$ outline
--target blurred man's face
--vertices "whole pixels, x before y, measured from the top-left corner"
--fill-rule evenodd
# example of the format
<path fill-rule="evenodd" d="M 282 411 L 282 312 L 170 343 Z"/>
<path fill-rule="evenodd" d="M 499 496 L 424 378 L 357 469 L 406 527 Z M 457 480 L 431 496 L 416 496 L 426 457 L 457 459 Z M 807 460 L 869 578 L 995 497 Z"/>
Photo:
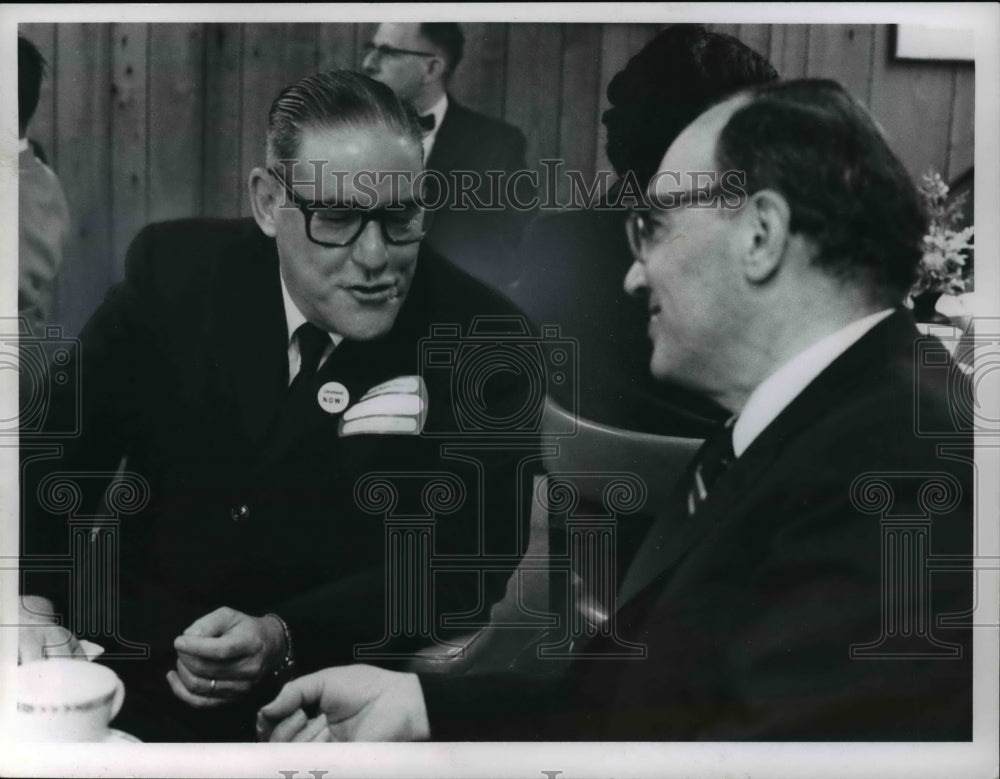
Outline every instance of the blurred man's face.
<path fill-rule="evenodd" d="M 386 334 L 391 328 L 409 290 L 416 264 L 419 242 L 396 246 L 386 240 L 380 221 L 374 219 L 365 223 L 361 233 L 349 246 L 331 247 L 317 244 L 307 236 L 305 214 L 288 199 L 279 180 L 270 181 L 279 207 L 274 208 L 274 229 L 282 276 L 294 302 L 310 322 L 352 340 L 369 340 Z M 394 205 L 413 207 L 412 181 L 421 169 L 421 148 L 414 140 L 380 128 L 306 129 L 303 134 L 294 179 L 290 166 L 285 167 L 284 180 L 300 200 L 353 207 L 349 209 L 324 209 L 312 216 L 311 232 L 314 237 L 335 236 L 340 228 L 338 220 L 356 220 L 359 213 Z M 322 191 L 309 185 L 314 169 L 307 161 L 324 160 Z M 396 220 L 389 229 L 398 231 L 402 212 L 390 210 L 381 213 L 382 218 Z M 402 175 L 386 176 L 378 177 L 382 172 L 398 172 Z"/>
<path fill-rule="evenodd" d="M 376 48 L 368 53 L 363 62 L 363 70 L 365 74 L 385 84 L 394 90 L 401 100 L 413 103 L 423 87 L 427 64 L 431 57 L 399 51 L 434 53 L 434 46 L 419 33 L 419 24 L 388 23 L 379 25 L 372 41 Z"/>
<path fill-rule="evenodd" d="M 668 379 L 700 391 L 712 391 L 720 362 L 724 362 L 728 344 L 739 337 L 734 322 L 739 303 L 735 285 L 739 275 L 732 238 L 732 219 L 718 207 L 693 207 L 685 200 L 683 205 L 667 209 L 653 207 L 639 222 L 630 217 L 634 260 L 625 278 L 625 288 L 628 293 L 646 300 L 649 316 L 648 333 L 652 343 L 651 371 L 655 378 Z M 725 103 L 699 117 L 672 144 L 660 166 L 660 176 L 651 183 L 651 197 L 655 191 L 661 204 L 670 202 L 668 194 L 688 196 L 703 177 L 695 173 L 715 171 L 714 151 L 719 134 L 737 105 Z"/>

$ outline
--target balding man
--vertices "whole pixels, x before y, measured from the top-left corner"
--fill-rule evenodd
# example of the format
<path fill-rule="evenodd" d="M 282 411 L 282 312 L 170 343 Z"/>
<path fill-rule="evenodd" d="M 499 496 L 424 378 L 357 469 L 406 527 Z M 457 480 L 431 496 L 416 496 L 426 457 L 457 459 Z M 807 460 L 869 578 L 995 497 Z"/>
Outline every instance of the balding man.
<path fill-rule="evenodd" d="M 630 216 L 627 229 L 635 260 L 625 279 L 626 289 L 648 303 L 652 374 L 694 388 L 731 411 L 734 417 L 706 442 L 677 488 L 674 512 L 655 524 L 623 581 L 614 627 L 581 648 L 567 675 L 554 683 L 508 676 L 455 680 L 393 674 L 361 666 L 328 669 L 292 682 L 261 712 L 257 728 L 270 739 L 510 738 L 665 740 L 968 740 L 972 723 L 971 630 L 961 618 L 972 606 L 970 573 L 927 570 L 930 555 L 967 561 L 972 539 L 972 440 L 954 429 L 951 388 L 961 394 L 962 380 L 940 343 L 920 341 L 911 316 L 898 305 L 913 278 L 925 224 L 914 188 L 869 115 L 834 81 L 798 81 L 761 87 L 721 102 L 690 124 L 670 147 L 648 189 L 649 207 Z M 623 641 L 646 650 L 630 657 L 615 656 Z"/>

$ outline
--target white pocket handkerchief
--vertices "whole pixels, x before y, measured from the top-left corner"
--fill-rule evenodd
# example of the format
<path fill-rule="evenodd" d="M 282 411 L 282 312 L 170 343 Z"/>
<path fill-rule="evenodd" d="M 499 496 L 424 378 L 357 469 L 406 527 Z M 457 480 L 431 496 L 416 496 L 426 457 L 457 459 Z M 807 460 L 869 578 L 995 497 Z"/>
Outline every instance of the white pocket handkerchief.
<path fill-rule="evenodd" d="M 425 382 L 421 376 L 403 376 L 382 383 L 368 390 L 358 402 L 345 411 L 339 423 L 339 435 L 343 437 L 362 434 L 401 434 L 418 435 L 423 429 L 427 411 L 428 397 Z"/>

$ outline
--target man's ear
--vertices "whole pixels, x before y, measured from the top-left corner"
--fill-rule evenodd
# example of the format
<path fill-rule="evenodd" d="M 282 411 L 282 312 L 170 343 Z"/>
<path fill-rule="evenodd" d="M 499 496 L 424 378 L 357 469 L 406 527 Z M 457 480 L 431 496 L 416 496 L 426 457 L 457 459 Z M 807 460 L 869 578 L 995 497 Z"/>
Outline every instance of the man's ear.
<path fill-rule="evenodd" d="M 752 284 L 761 284 L 776 274 L 785 255 L 789 238 L 790 208 L 784 196 L 773 190 L 764 189 L 754 193 L 748 200 L 740 217 L 744 221 L 742 263 L 744 277 Z"/>
<path fill-rule="evenodd" d="M 264 168 L 256 167 L 250 173 L 248 183 L 251 206 L 255 220 L 264 234 L 273 238 L 276 234 L 276 222 L 278 203 L 276 183 L 271 175 Z"/>
<path fill-rule="evenodd" d="M 428 58 L 425 70 L 424 82 L 428 83 L 440 80 L 443 80 L 446 67 L 445 59 L 439 57 Z"/>

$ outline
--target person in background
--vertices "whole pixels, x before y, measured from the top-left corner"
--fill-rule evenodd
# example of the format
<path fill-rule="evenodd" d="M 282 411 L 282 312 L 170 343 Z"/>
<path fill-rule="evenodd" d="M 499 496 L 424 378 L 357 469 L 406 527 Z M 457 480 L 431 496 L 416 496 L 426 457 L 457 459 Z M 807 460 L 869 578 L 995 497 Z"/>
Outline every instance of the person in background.
<path fill-rule="evenodd" d="M 732 96 L 703 113 L 672 142 L 647 191 L 649 207 L 630 212 L 625 226 L 634 258 L 623 283 L 647 311 L 651 374 L 704 394 L 734 415 L 708 438 L 676 492 L 673 509 L 644 541 L 619 593 L 615 626 L 579 646 L 568 674 L 555 680 L 509 674 L 440 678 L 359 666 L 330 668 L 290 682 L 258 715 L 262 740 L 509 739 L 667 741 L 967 741 L 972 738 L 973 436 L 955 414 L 973 391 L 941 342 L 920 337 L 911 314 L 900 304 L 914 277 L 927 222 L 915 188 L 869 113 L 841 86 L 833 81 L 801 80 L 760 86 Z M 740 173 L 740 191 L 720 195 L 698 175 Z M 626 654 L 622 641 L 645 651 Z M 930 572 L 931 556 L 945 564 Z"/>
<path fill-rule="evenodd" d="M 419 113 L 426 169 L 440 173 L 444 179 L 428 179 L 426 202 L 443 204 L 429 213 L 428 243 L 464 270 L 506 294 L 520 272 L 520 255 L 516 250 L 529 213 L 513 206 L 507 196 L 507 177 L 526 168 L 524 134 L 514 126 L 463 107 L 447 90 L 450 81 L 463 56 L 465 39 L 457 23 L 385 23 L 378 26 L 363 61 L 363 72 L 389 86 Z M 529 205 L 535 193 L 526 176 L 513 179 L 512 192 L 518 202 Z M 491 191 L 494 186 L 486 175 L 488 171 L 500 172 L 499 201 Z M 493 208 L 479 208 L 477 202 Z"/>
<path fill-rule="evenodd" d="M 656 382 L 648 373 L 649 346 L 645 334 L 645 312 L 621 290 L 620 280 L 632 259 L 623 232 L 629 193 L 641 196 L 666 150 L 678 133 L 710 104 L 741 88 L 773 81 L 779 76 L 767 60 L 732 36 L 710 32 L 700 25 L 676 24 L 661 31 L 614 76 L 606 89 L 610 107 L 602 117 L 607 130 L 606 154 L 619 178 L 600 202 L 581 209 L 540 216 L 527 228 L 522 245 L 523 273 L 511 297 L 537 324 L 559 324 L 563 336 L 578 339 L 580 383 L 577 401 L 580 417 L 613 427 L 672 436 L 703 437 L 722 412 L 715 405 L 671 383 Z M 553 399 L 567 407 L 573 407 L 556 387 Z"/>
<path fill-rule="evenodd" d="M 18 36 L 18 107 L 19 141 L 18 203 L 19 215 L 18 298 L 18 314 L 27 321 L 31 334 L 42 336 L 51 314 L 57 274 L 63 263 L 71 223 L 69 207 L 59 178 L 47 165 L 39 149 L 28 137 L 29 127 L 38 105 L 46 62 L 36 46 L 23 36 Z"/>
<path fill-rule="evenodd" d="M 528 517 L 518 486 L 538 445 L 530 431 L 505 447 L 483 447 L 458 417 L 463 401 L 482 417 L 504 420 L 524 401 L 523 389 L 501 376 L 470 401 L 451 388 L 464 341 L 476 316 L 519 317 L 512 305 L 423 245 L 423 214 L 410 185 L 422 169 L 419 127 L 392 89 L 360 74 L 336 70 L 307 76 L 279 93 L 268 115 L 265 159 L 247 177 L 254 219 L 174 221 L 144 227 L 129 248 L 124 281 L 111 289 L 80 335 L 79 348 L 63 371 L 74 380 L 53 386 L 40 446 L 22 430 L 22 592 L 26 594 L 19 646 L 22 661 L 79 651 L 75 638 L 88 638 L 107 649 L 102 659 L 123 678 L 128 694 L 115 726 L 146 741 L 252 741 L 255 710 L 293 673 L 353 659 L 361 647 L 386 664 L 443 641 L 444 614 L 478 618 L 503 596 L 507 577 L 522 555 Z M 473 558 L 462 571 L 432 573 L 410 557 L 389 557 L 397 541 L 411 555 L 418 540 L 427 553 Z M 389 521 L 399 515 L 424 526 L 419 540 L 390 535 Z M 452 361 L 428 371 L 421 360 L 421 339 L 432 341 Z M 102 500 L 114 511 L 115 522 L 100 521 Z M 491 555 L 490 571 L 477 570 L 476 558 Z M 123 455 L 127 473 L 112 482 Z M 499 556 L 511 561 L 506 571 L 496 570 Z M 404 172 L 403 178 L 382 178 L 382 171 Z M 66 564 L 76 575 L 67 585 Z"/>

